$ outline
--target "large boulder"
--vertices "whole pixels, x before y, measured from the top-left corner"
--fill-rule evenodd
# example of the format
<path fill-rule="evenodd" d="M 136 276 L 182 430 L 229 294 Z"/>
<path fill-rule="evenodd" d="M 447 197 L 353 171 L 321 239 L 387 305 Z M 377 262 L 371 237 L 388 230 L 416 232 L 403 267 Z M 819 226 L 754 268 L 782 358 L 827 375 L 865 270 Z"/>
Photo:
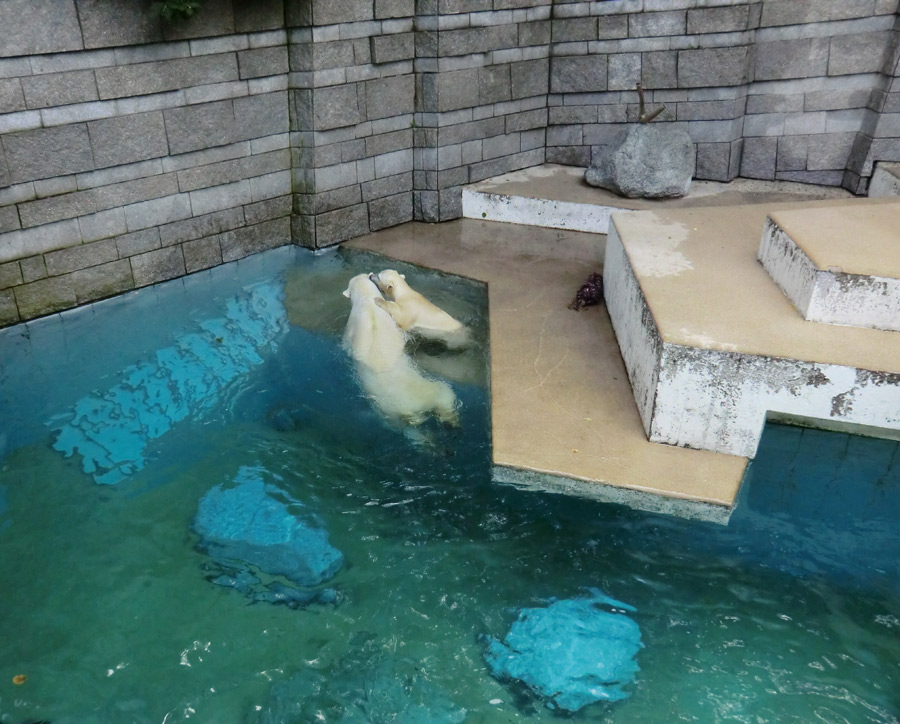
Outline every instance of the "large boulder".
<path fill-rule="evenodd" d="M 632 607 L 608 597 L 598 589 L 589 589 L 587 596 L 557 601 L 545 608 L 527 608 L 522 610 L 503 641 L 488 637 L 485 659 L 492 674 L 501 681 L 522 683 L 550 708 L 566 712 L 575 712 L 590 704 L 602 701 L 613 702 L 630 696 L 625 686 L 633 681 L 639 668 L 633 657 L 643 647 L 639 626 L 625 613 L 635 611 Z"/>
<path fill-rule="evenodd" d="M 661 125 L 645 124 L 633 124 L 616 142 L 609 145 L 597 163 L 586 170 L 584 177 L 587 184 L 609 190 L 627 198 L 663 198 L 680 197 L 687 194 L 695 169 L 695 148 L 686 131 Z"/>

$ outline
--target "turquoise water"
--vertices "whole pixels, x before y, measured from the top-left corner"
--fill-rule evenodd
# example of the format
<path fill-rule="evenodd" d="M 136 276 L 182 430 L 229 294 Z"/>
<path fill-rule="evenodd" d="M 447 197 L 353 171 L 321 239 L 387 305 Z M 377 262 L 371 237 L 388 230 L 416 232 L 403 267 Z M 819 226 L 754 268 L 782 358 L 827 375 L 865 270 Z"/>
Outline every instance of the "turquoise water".
<path fill-rule="evenodd" d="M 429 425 L 415 438 L 385 424 L 361 394 L 339 338 L 350 305 L 341 293 L 352 274 L 397 265 L 363 254 L 283 250 L 0 333 L 0 722 L 272 724 L 276 722 L 547 722 L 559 719 L 537 696 L 491 677 L 484 660 L 487 636 L 503 639 L 523 608 L 542 608 L 596 588 L 631 607 L 644 644 L 634 657 L 639 669 L 623 700 L 590 704 L 571 716 L 575 721 L 653 724 L 664 722 L 831 723 L 900 722 L 900 455 L 897 442 L 769 425 L 729 527 L 636 512 L 622 507 L 512 489 L 491 483 L 484 289 L 424 270 L 402 269 L 428 295 L 474 326 L 479 345 L 461 356 L 418 351 L 421 365 L 450 380 L 461 404 L 458 430 Z M 343 558 L 337 574 L 307 591 L 334 593 L 299 607 L 259 600 L 210 580 L 220 572 L 193 530 L 198 506 L 212 488 L 231 486 L 249 470 L 322 530 Z M 207 371 L 190 379 L 181 373 L 203 359 Z"/>

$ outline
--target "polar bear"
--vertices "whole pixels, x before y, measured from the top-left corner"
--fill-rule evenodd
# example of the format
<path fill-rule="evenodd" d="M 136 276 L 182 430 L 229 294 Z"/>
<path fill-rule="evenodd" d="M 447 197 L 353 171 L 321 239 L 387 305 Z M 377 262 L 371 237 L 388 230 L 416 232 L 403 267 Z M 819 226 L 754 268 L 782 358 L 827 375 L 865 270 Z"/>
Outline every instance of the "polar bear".
<path fill-rule="evenodd" d="M 362 388 L 373 404 L 389 421 L 412 426 L 421 425 L 431 414 L 446 425 L 457 426 L 459 422 L 457 397 L 448 383 L 423 376 L 405 352 L 406 334 L 377 302 L 384 299 L 368 274 L 359 274 L 352 278 L 343 294 L 351 300 L 351 312 L 344 331 L 343 341 L 345 348 L 353 359 Z"/>
<path fill-rule="evenodd" d="M 369 276 L 388 300 L 376 300 L 376 304 L 388 312 L 401 329 L 424 339 L 441 342 L 449 349 L 458 349 L 468 346 L 471 341 L 470 333 L 467 327 L 410 287 L 403 275 L 391 268 Z"/>

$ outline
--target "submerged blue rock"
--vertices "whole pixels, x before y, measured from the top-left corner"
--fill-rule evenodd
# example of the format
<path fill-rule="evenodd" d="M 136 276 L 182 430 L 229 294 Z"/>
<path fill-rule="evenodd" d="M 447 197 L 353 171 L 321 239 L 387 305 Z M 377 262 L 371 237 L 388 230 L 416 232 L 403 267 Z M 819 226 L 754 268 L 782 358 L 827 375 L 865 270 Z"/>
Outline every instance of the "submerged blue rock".
<path fill-rule="evenodd" d="M 635 612 L 635 608 L 610 598 L 598 589 L 588 589 L 589 596 L 557 601 L 545 608 L 523 608 L 502 642 L 489 636 L 485 659 L 492 674 L 501 681 L 519 681 L 542 700 L 549 708 L 573 712 L 598 701 L 618 701 L 631 695 L 624 687 L 633 681 L 639 668 L 633 657 L 643 646 L 638 625 L 624 612 Z"/>
<path fill-rule="evenodd" d="M 313 603 L 332 603 L 337 601 L 336 591 L 313 589 L 334 576 L 343 564 L 343 554 L 329 543 L 327 532 L 304 506 L 264 480 L 266 473 L 262 468 L 246 466 L 240 469 L 231 486 L 218 485 L 207 492 L 199 502 L 193 528 L 201 538 L 197 546 L 213 559 L 207 567 L 207 578 L 216 584 L 239 590 L 254 601 L 284 604 L 296 609 Z M 288 579 L 288 584 L 275 580 L 264 582 L 260 574 Z"/>
<path fill-rule="evenodd" d="M 107 390 L 90 394 L 77 401 L 62 424 L 49 423 L 59 431 L 52 447 L 69 457 L 77 453 L 82 457 L 82 469 L 100 484 L 115 484 L 144 467 L 144 452 L 149 441 L 160 437 L 182 419 L 207 409 L 217 400 L 227 385 L 263 361 L 259 350 L 274 345 L 287 327 L 282 285 L 262 282 L 227 303 L 224 317 L 206 320 L 199 325 L 201 330 L 183 335 L 173 345 L 156 351 L 153 359 L 123 369 L 120 383 Z"/>

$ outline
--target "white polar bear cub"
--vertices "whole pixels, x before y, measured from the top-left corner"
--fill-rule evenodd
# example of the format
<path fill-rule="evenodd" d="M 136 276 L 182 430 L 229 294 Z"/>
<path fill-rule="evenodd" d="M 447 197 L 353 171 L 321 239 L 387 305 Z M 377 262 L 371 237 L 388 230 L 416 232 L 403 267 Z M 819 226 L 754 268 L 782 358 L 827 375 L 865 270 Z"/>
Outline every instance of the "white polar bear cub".
<path fill-rule="evenodd" d="M 364 391 L 378 410 L 390 421 L 416 426 L 421 424 L 433 413 L 441 422 L 455 426 L 459 424 L 457 398 L 449 384 L 422 375 L 405 352 L 406 336 L 387 312 L 376 303 L 384 299 L 368 274 L 360 274 L 352 278 L 343 294 L 351 299 L 352 307 L 343 337 L 344 345 L 356 364 L 357 373 Z"/>
<path fill-rule="evenodd" d="M 449 349 L 458 349 L 469 345 L 471 340 L 468 328 L 460 322 L 410 287 L 403 275 L 392 269 L 388 269 L 369 276 L 388 300 L 376 300 L 376 304 L 388 312 L 401 329 L 425 339 L 442 342 Z"/>

